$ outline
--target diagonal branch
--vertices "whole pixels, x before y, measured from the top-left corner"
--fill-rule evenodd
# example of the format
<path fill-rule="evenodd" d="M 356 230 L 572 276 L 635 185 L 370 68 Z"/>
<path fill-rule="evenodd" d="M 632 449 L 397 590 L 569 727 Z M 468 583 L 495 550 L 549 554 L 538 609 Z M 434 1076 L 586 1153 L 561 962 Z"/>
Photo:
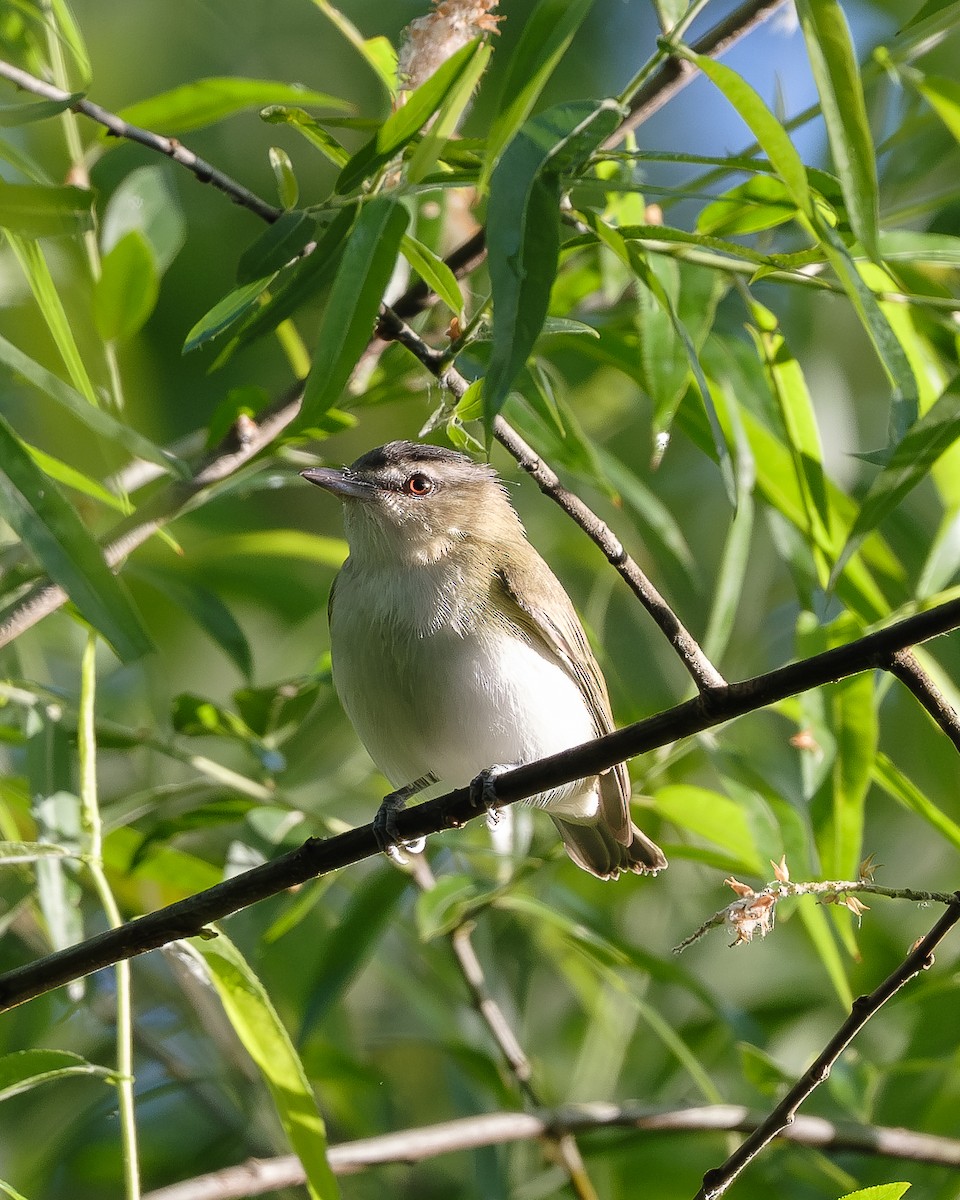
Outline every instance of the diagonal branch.
<path fill-rule="evenodd" d="M 704 694 L 666 711 L 568 751 L 505 772 L 496 779 L 497 805 L 503 806 L 604 771 L 625 760 L 809 690 L 884 664 L 893 652 L 960 627 L 960 598 L 903 619 L 864 637 L 778 669 Z M 371 824 L 325 840 L 312 837 L 296 850 L 163 909 L 0 976 L 0 1012 L 124 958 L 130 958 L 180 938 L 199 935 L 208 924 L 299 883 L 377 854 L 380 850 Z M 486 811 L 480 790 L 466 786 L 396 814 L 398 838 L 409 841 L 461 825 Z"/>
<path fill-rule="evenodd" d="M 927 935 L 916 944 L 900 966 L 871 993 L 854 1001 L 850 1015 L 810 1067 L 758 1127 L 719 1168 L 711 1170 L 704 1176 L 703 1185 L 694 1200 L 716 1200 L 725 1193 L 742 1170 L 784 1129 L 789 1127 L 795 1119 L 798 1108 L 827 1077 L 841 1054 L 884 1003 L 922 971 L 932 965 L 934 950 L 960 919 L 960 891 L 954 900 Z"/>

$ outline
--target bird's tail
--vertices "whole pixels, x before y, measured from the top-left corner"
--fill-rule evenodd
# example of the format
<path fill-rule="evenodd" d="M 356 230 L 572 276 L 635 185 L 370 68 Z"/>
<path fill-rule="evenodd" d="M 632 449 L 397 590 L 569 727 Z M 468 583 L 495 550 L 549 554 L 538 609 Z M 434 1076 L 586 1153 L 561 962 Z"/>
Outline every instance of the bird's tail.
<path fill-rule="evenodd" d="M 656 874 L 668 865 L 662 850 L 634 824 L 630 825 L 631 840 L 627 843 L 619 841 L 605 822 L 577 824 L 551 815 L 563 841 L 567 854 L 577 865 L 601 879 L 615 880 L 623 870 L 641 874 Z"/>

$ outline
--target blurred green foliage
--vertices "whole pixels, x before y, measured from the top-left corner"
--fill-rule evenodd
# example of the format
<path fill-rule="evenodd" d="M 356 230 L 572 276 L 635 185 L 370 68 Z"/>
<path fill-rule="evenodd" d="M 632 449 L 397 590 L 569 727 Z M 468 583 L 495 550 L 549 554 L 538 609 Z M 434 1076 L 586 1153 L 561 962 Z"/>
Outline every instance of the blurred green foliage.
<path fill-rule="evenodd" d="M 712 4 L 504 2 L 500 33 L 471 42 L 398 106 L 390 96 L 391 54 L 417 4 L 146 4 L 13 0 L 0 9 L 0 59 L 59 88 L 60 100 L 2 85 L 0 121 L 0 496 L 3 623 L 48 576 L 71 602 L 3 643 L 0 964 L 5 970 L 105 928 L 114 901 L 125 918 L 183 898 L 303 841 L 368 820 L 385 789 L 343 718 L 330 681 L 325 613 L 329 585 L 346 552 L 335 507 L 301 485 L 296 469 L 422 431 L 480 450 L 494 412 L 501 411 L 614 529 L 729 680 L 852 640 L 875 624 L 956 595 L 960 486 L 956 311 L 960 262 L 960 96 L 954 81 L 960 4 L 799 3 L 799 28 L 777 15 L 732 51 L 625 139 L 610 135 L 666 54 L 657 17 L 688 47 L 723 13 Z M 716 933 L 676 959 L 670 949 L 727 899 L 725 873 L 758 883 L 785 852 L 794 878 L 848 878 L 873 853 L 889 886 L 955 887 L 960 831 L 957 753 L 896 680 L 866 673 L 631 763 L 639 818 L 672 860 L 663 877 L 602 885 L 566 860 L 546 824 L 517 809 L 509 850 L 475 827 L 432 839 L 433 892 L 385 861 L 368 862 L 235 915 L 225 946 L 150 954 L 132 965 L 135 1132 L 145 1189 L 299 1147 L 316 1196 L 333 1192 L 317 1151 L 323 1122 L 334 1142 L 522 1105 L 524 1097 L 471 1003 L 446 935 L 468 920 L 489 984 L 530 1060 L 542 1103 L 635 1099 L 654 1108 L 732 1101 L 763 1111 L 841 1024 L 850 997 L 877 985 L 932 922 L 931 913 L 877 898 L 863 918 L 807 900 L 785 904 L 773 936 L 732 953 Z M 107 970 L 0 1019 L 0 1176 L 30 1200 L 132 1194 L 130 1118 L 118 1113 L 116 1062 L 125 1004 Z M 954 1134 L 960 1079 L 949 943 L 939 964 L 870 1024 L 808 1106 L 828 1118 Z M 599 650 L 622 725 L 690 696 L 691 684 L 667 644 L 584 535 L 528 484 L 512 492 L 533 539 L 567 584 Z M 571 1195 L 569 1180 L 534 1142 L 367 1171 L 342 1182 L 344 1196 L 462 1197 Z M 726 1137 L 603 1131 L 579 1139 L 599 1195 L 688 1197 L 727 1150 Z M 955 1198 L 957 1176 L 946 1168 L 777 1145 L 737 1182 L 738 1196 L 807 1200 L 905 1179 L 924 1197 Z M 410 319 L 429 345 L 452 350 L 473 387 L 459 408 L 402 346 L 367 348 L 379 304 L 419 279 L 440 298 Z M 191 150 L 255 196 L 246 206 L 69 107 L 83 96 Z M 188 483 L 201 458 L 269 412 L 304 377 L 304 410 L 251 460 L 196 489 Z M 956 708 L 960 657 L 956 634 L 920 651 L 923 664 Z M 94 544 L 157 517 L 158 530 L 109 573 Z M 90 625 L 99 633 L 94 726 L 81 722 L 81 659 Z M 489 257 L 457 284 L 443 259 L 485 224 Z M 494 445 L 493 461 L 512 483 L 520 472 Z"/>

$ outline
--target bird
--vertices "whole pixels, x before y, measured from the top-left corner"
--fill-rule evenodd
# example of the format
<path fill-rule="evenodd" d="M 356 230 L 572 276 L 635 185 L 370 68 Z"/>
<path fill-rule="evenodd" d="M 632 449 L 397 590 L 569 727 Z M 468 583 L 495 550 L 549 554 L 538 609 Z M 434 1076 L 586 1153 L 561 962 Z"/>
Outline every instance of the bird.
<path fill-rule="evenodd" d="M 395 790 L 385 797 L 374 823 L 381 843 L 395 841 L 395 813 L 414 795 L 437 782 L 450 789 L 490 779 L 507 767 L 528 763 L 587 742 L 615 729 L 606 684 L 575 608 L 559 580 L 532 544 L 494 468 L 447 447 L 396 440 L 361 455 L 349 468 L 316 467 L 300 472 L 304 479 L 341 499 L 349 554 L 332 587 L 328 607 L 334 685 L 342 705 L 371 758 Z M 624 762 L 603 773 L 548 790 L 527 802 L 549 814 L 573 863 L 601 879 L 615 879 L 623 872 L 655 874 L 668 865 L 662 850 L 630 820 L 630 781 Z"/>

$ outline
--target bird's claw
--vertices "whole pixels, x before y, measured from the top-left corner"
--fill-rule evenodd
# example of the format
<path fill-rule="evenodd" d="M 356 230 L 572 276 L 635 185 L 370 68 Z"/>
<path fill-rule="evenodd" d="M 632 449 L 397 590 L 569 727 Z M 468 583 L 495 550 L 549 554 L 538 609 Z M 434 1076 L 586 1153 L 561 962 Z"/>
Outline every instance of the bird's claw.
<path fill-rule="evenodd" d="M 424 850 L 426 838 L 422 837 L 406 841 L 400 836 L 397 826 L 397 816 L 405 807 L 408 800 L 437 781 L 435 776 L 427 775 L 385 796 L 372 821 L 373 832 L 379 849 L 399 865 L 406 865 L 407 861 L 405 853 L 419 854 Z"/>
<path fill-rule="evenodd" d="M 470 799 L 474 807 L 481 807 L 485 810 L 487 827 L 491 830 L 495 829 L 502 818 L 498 806 L 498 799 L 496 787 L 496 780 L 498 776 L 511 769 L 512 765 L 497 764 L 484 770 L 470 783 Z"/>

